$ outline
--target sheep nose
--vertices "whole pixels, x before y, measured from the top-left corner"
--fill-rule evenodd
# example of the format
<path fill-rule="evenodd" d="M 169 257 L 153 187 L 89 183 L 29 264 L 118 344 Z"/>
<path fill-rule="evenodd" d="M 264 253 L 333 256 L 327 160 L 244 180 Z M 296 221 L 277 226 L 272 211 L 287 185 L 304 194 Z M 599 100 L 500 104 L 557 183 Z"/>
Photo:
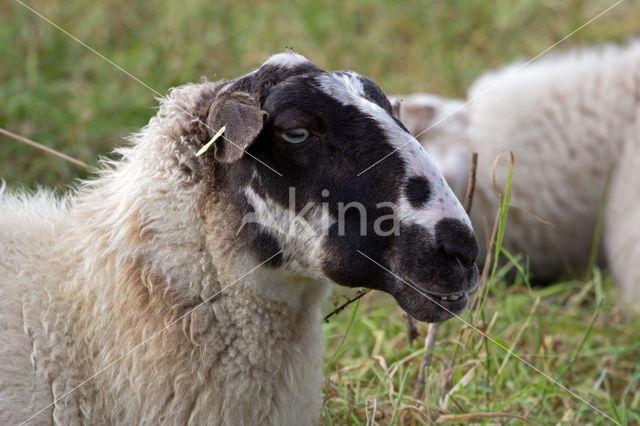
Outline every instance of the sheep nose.
<path fill-rule="evenodd" d="M 472 267 L 478 254 L 478 246 L 473 231 L 459 220 L 447 218 L 440 220 L 437 224 L 435 229 L 436 237 L 436 243 L 440 250 L 447 255 L 452 257 L 462 266 L 466 268 Z"/>

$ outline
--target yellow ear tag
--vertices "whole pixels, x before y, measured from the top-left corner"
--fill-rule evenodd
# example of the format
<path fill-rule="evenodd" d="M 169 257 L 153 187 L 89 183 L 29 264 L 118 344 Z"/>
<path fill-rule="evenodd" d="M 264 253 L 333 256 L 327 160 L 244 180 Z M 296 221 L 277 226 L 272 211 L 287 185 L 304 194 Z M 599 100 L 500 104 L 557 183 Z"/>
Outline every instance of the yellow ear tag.
<path fill-rule="evenodd" d="M 206 144 L 196 153 L 196 157 L 197 157 L 205 153 L 213 144 L 224 132 L 226 128 L 226 126 L 222 126 L 218 131 L 207 144 Z"/>

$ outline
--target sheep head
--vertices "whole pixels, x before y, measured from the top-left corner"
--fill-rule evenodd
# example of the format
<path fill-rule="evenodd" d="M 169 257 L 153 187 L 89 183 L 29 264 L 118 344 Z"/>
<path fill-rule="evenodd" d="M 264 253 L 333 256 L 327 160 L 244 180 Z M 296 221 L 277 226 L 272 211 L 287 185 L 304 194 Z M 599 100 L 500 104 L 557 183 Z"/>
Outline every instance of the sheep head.
<path fill-rule="evenodd" d="M 199 102 L 205 130 L 191 141 L 195 153 L 224 125 L 224 137 L 197 159 L 198 184 L 203 187 L 201 215 L 211 236 L 211 252 L 223 252 L 220 241 L 225 240 L 249 255 L 252 260 L 244 263 L 244 268 L 266 262 L 271 282 L 276 275 L 283 281 L 332 282 L 351 287 L 366 287 L 381 290 L 392 295 L 404 310 L 419 320 L 442 321 L 463 310 L 467 303 L 467 293 L 475 288 L 477 279 L 477 246 L 469 219 L 434 163 L 395 115 L 387 96 L 373 81 L 352 71 L 326 72 L 299 55 L 287 53 L 273 56 L 256 70 L 242 77 L 218 85 Z M 242 264 L 237 250 L 221 263 Z"/>

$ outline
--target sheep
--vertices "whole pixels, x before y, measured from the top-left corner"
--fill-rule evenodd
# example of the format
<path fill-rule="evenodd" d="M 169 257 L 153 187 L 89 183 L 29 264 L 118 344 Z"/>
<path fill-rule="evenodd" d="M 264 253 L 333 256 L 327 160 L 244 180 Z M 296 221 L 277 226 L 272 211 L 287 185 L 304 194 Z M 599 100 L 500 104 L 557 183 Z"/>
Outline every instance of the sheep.
<path fill-rule="evenodd" d="M 426 152 L 393 115 L 388 98 L 374 82 L 352 71 L 326 72 L 296 53 L 275 54 L 253 72 L 229 81 L 188 84 L 171 90 L 148 125 L 132 136 L 128 146 L 117 149 L 117 160 L 104 160 L 98 176 L 62 198 L 44 190 L 30 195 L 5 191 L 0 200 L 0 311 L 0 425 L 27 421 L 31 424 L 196 424 L 229 425 L 253 424 L 300 425 L 317 423 L 320 415 L 323 353 L 320 307 L 332 283 L 377 289 L 391 294 L 405 311 L 420 321 L 440 322 L 462 311 L 477 282 L 477 244 L 467 215 Z M 357 175 L 384 156 L 384 162 Z M 224 128 L 221 138 L 211 140 Z"/>
<path fill-rule="evenodd" d="M 460 193 L 465 192 L 471 152 L 479 152 L 477 183 L 472 218 L 479 239 L 484 243 L 498 206 L 498 198 L 492 184 L 494 160 L 501 152 L 512 151 L 516 158 L 512 189 L 512 204 L 505 243 L 510 252 L 528 255 L 532 275 L 544 281 L 556 278 L 563 273 L 576 275 L 587 270 L 600 208 L 605 207 L 601 262 L 606 261 L 615 279 L 634 302 L 640 301 L 640 274 L 633 261 L 640 258 L 640 173 L 640 42 L 636 41 L 624 46 L 606 46 L 578 49 L 539 60 L 524 66 L 520 62 L 486 74 L 472 84 L 467 101 L 451 100 L 428 94 L 418 94 L 405 98 L 400 107 L 401 119 L 413 135 L 418 135 L 433 125 L 418 138 L 440 167 L 449 183 Z M 507 172 L 507 155 L 494 169 L 499 185 L 504 185 Z"/>

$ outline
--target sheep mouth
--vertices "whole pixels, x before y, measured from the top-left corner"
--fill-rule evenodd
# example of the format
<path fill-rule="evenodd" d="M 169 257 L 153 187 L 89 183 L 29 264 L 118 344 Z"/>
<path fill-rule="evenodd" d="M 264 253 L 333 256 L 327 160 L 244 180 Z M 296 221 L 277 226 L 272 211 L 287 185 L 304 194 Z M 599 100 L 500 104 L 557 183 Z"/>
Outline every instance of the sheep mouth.
<path fill-rule="evenodd" d="M 434 302 L 445 305 L 454 305 L 462 300 L 463 301 L 468 298 L 468 293 L 464 292 L 448 294 L 449 295 L 440 295 L 426 292 L 425 295 L 432 299 Z"/>
<path fill-rule="evenodd" d="M 467 305 L 469 300 L 469 295 L 465 292 L 446 295 L 438 295 L 430 293 L 426 293 L 426 297 L 430 298 L 432 302 L 440 307 L 444 311 L 452 316 L 456 315 L 460 313 L 465 309 Z"/>
<path fill-rule="evenodd" d="M 415 288 L 406 288 L 400 291 L 400 294 L 393 294 L 401 308 L 411 316 L 417 320 L 432 323 L 445 321 L 463 312 L 467 306 L 469 301 L 469 295 L 465 292 L 446 295 L 438 295 L 416 290 Z"/>
<path fill-rule="evenodd" d="M 394 297 L 401 308 L 411 316 L 417 320 L 431 323 L 444 321 L 462 313 L 467 306 L 470 298 L 469 294 L 476 289 L 478 278 L 477 267 L 473 267 L 468 277 L 455 285 L 450 286 L 456 289 L 451 292 L 436 292 L 426 290 L 430 286 L 413 284 L 408 280 L 398 279 L 390 293 Z"/>

